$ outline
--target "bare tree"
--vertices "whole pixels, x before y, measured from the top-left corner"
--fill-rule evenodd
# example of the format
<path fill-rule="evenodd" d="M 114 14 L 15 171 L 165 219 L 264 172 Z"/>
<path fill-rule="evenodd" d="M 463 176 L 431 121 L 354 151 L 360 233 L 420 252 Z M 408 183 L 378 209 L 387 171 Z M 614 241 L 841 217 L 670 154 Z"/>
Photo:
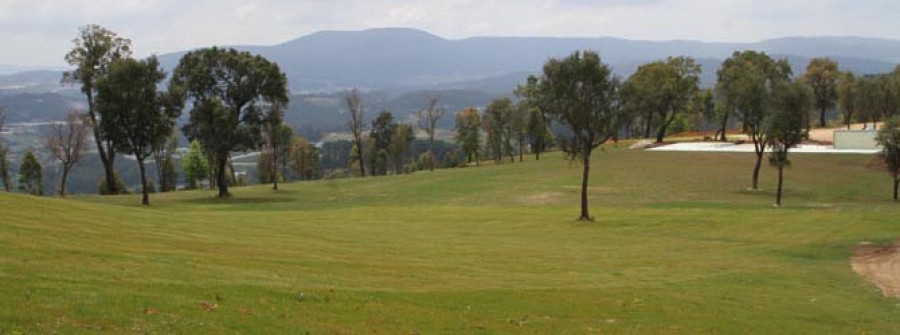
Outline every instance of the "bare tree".
<path fill-rule="evenodd" d="M 436 158 L 434 152 L 434 147 L 436 127 L 439 120 L 444 116 L 445 112 L 438 104 L 440 100 L 436 97 L 430 97 L 427 109 L 420 112 L 419 117 L 420 126 L 425 130 L 429 137 L 429 148 L 430 170 L 434 171 Z"/>
<path fill-rule="evenodd" d="M 356 148 L 356 156 L 359 161 L 360 176 L 366 177 L 363 149 L 364 151 L 363 125 L 364 127 L 364 111 L 358 89 L 354 88 L 346 93 L 345 99 L 346 105 L 350 114 L 351 120 L 349 124 L 350 129 L 353 134 Z"/>
<path fill-rule="evenodd" d="M 59 190 L 59 195 L 64 197 L 66 194 L 66 183 L 68 175 L 73 168 L 83 157 L 84 152 L 89 143 L 87 141 L 89 129 L 89 124 L 84 115 L 73 111 L 68 112 L 64 121 L 60 123 L 54 123 L 51 127 L 44 140 L 44 146 L 61 165 L 61 176 Z"/>

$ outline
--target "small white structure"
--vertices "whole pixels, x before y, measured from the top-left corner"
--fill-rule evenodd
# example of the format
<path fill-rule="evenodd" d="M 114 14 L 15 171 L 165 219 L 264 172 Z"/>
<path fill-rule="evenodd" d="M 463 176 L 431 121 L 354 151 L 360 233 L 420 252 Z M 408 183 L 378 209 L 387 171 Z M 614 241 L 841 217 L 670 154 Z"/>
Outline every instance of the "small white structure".
<path fill-rule="evenodd" d="M 877 131 L 873 130 L 835 130 L 833 134 L 833 139 L 834 149 L 845 150 L 865 150 L 878 149 L 878 145 L 876 139 Z"/>

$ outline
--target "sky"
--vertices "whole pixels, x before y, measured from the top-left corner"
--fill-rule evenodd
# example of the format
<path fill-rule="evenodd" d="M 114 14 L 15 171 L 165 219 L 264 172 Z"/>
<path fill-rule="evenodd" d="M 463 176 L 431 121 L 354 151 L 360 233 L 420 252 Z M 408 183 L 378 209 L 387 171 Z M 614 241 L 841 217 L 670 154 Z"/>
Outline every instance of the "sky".
<path fill-rule="evenodd" d="M 406 27 L 424 30 L 448 39 L 457 39 L 475 36 L 521 36 L 612 37 L 653 40 L 681 39 L 714 42 L 751 42 L 784 36 L 857 36 L 900 39 L 900 1 L 893 0 L 375 0 L 0 0 L 0 65 L 37 66 L 64 66 L 63 56 L 70 48 L 80 26 L 91 23 L 100 24 L 132 40 L 136 57 L 215 45 L 274 45 L 321 30 L 358 30 L 387 27 Z"/>

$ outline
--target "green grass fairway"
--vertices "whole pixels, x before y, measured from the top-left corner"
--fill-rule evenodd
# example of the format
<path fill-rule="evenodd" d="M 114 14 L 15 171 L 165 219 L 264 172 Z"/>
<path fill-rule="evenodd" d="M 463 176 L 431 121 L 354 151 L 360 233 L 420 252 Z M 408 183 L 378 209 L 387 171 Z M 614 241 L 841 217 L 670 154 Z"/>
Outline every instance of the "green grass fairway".
<path fill-rule="evenodd" d="M 900 236 L 900 205 L 890 202 L 890 176 L 865 168 L 872 155 L 792 155 L 794 167 L 786 172 L 785 208 L 774 209 L 774 168 L 763 167 L 762 192 L 747 192 L 753 160 L 750 154 L 661 153 L 609 149 L 595 153 L 590 195 L 597 223 L 576 223 L 581 169 L 555 154 L 540 160 L 392 177 L 285 184 L 277 193 L 266 186 L 233 189 L 234 197 L 220 202 L 211 191 L 151 195 L 152 208 L 140 208 L 139 196 L 50 199 L 0 193 L 0 333 L 75 333 L 442 334 L 518 333 L 541 334 L 892 334 L 900 333 L 900 299 L 885 298 L 875 286 L 859 278 L 850 267 L 851 248 L 863 241 L 884 242 Z"/>

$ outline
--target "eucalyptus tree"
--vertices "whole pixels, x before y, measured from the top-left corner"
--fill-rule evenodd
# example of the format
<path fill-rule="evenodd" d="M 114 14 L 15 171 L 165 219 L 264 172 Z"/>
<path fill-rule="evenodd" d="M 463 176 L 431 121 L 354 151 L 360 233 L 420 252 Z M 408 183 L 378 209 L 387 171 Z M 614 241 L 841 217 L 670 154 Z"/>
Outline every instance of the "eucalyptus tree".
<path fill-rule="evenodd" d="M 841 76 L 841 73 L 838 68 L 838 63 L 828 58 L 813 58 L 809 63 L 805 72 L 801 75 L 802 81 L 812 88 L 815 100 L 815 108 L 820 111 L 819 118 L 820 127 L 826 127 L 826 114 L 827 110 L 834 107 L 838 99 L 838 82 Z"/>
<path fill-rule="evenodd" d="M 512 160 L 512 148 L 510 144 L 509 127 L 508 125 L 510 116 L 514 107 L 512 101 L 508 98 L 504 97 L 493 100 L 486 108 L 484 114 L 482 122 L 482 126 L 487 134 L 487 142 L 488 148 L 494 159 L 498 163 L 502 160 L 505 153 L 509 153 Z"/>
<path fill-rule="evenodd" d="M 263 145 L 261 151 L 265 151 L 265 155 L 258 156 L 260 160 L 267 159 L 271 160 L 265 164 L 260 164 L 270 169 L 268 178 L 273 184 L 273 190 L 278 190 L 278 182 L 284 175 L 279 175 L 279 167 L 286 165 L 287 160 L 293 140 L 293 129 L 284 123 L 284 114 L 283 107 L 279 104 L 274 104 L 265 107 L 266 110 L 262 125 Z M 259 174 L 263 175 L 262 170 Z"/>
<path fill-rule="evenodd" d="M 189 121 L 181 130 L 189 140 L 200 140 L 207 152 L 212 155 L 219 198 L 230 196 L 226 171 L 231 152 L 256 149 L 260 140 L 260 126 L 264 120 L 260 109 L 266 106 L 278 105 L 282 106 L 287 105 L 289 98 L 286 77 L 277 64 L 257 55 L 230 49 L 222 49 L 213 47 L 189 52 L 181 59 L 172 76 L 169 90 L 178 94 L 182 102 L 189 97 L 193 101 Z"/>
<path fill-rule="evenodd" d="M 415 139 L 415 131 L 412 125 L 407 123 L 398 123 L 393 129 L 388 150 L 391 157 L 393 157 L 395 174 L 402 174 L 404 171 L 404 165 L 406 161 L 411 144 Z"/>
<path fill-rule="evenodd" d="M 718 72 L 717 88 L 722 96 L 726 105 L 733 109 L 743 124 L 745 131 L 753 143 L 756 156 L 752 177 L 752 190 L 759 190 L 759 173 L 765 151 L 770 143 L 766 126 L 773 109 L 773 100 L 775 87 L 781 83 L 790 80 L 791 70 L 786 60 L 775 61 L 764 53 L 753 51 L 734 52 L 732 57 L 726 59 Z"/>
<path fill-rule="evenodd" d="M 862 98 L 860 90 L 860 80 L 851 72 L 843 72 L 840 76 L 837 84 L 838 104 L 843 116 L 844 122 L 847 128 L 850 129 L 853 117 L 857 114 L 862 104 Z"/>
<path fill-rule="evenodd" d="M 100 128 L 116 150 L 134 156 L 140 171 L 142 190 L 142 205 L 149 205 L 149 197 L 150 187 L 145 169 L 145 160 L 152 155 L 159 143 L 169 137 L 175 125 L 175 121 L 181 114 L 182 102 L 165 92 L 158 92 L 157 88 L 166 76 L 155 56 L 144 60 L 138 60 L 127 58 L 114 61 L 109 65 L 108 74 L 97 83 L 97 102 L 101 117 Z"/>
<path fill-rule="evenodd" d="M 74 67 L 73 71 L 63 73 L 62 83 L 81 84 L 81 91 L 87 98 L 87 112 L 99 157 L 104 168 L 107 190 L 103 194 L 118 194 L 115 169 L 114 164 L 116 153 L 108 138 L 99 125 L 98 111 L 95 98 L 97 94 L 97 82 L 107 74 L 110 63 L 120 59 L 130 57 L 131 53 L 131 40 L 119 36 L 114 32 L 97 25 L 89 25 L 80 27 L 78 37 L 73 41 L 75 45 L 66 55 L 65 59 L 70 66 Z"/>
<path fill-rule="evenodd" d="M 481 148 L 482 126 L 481 117 L 477 109 L 473 108 L 467 108 L 456 114 L 455 121 L 455 127 L 456 133 L 455 137 L 466 157 L 467 162 L 475 162 L 475 165 L 478 166 L 480 157 Z"/>
<path fill-rule="evenodd" d="M 614 76 L 610 67 L 602 62 L 599 54 L 592 51 L 578 51 L 565 58 L 549 60 L 543 67 L 543 73 L 538 85 L 540 92 L 539 106 L 546 112 L 550 118 L 568 129 L 568 134 L 560 139 L 563 149 L 571 160 L 581 160 L 583 167 L 583 174 L 581 192 L 581 214 L 579 219 L 583 221 L 594 221 L 589 211 L 588 190 L 592 152 L 617 134 L 624 120 L 620 100 L 620 83 L 618 78 Z"/>
<path fill-rule="evenodd" d="M 645 137 L 649 138 L 654 119 L 656 119 L 656 139 L 658 143 L 663 141 L 667 130 L 677 116 L 686 112 L 693 96 L 699 89 L 699 76 L 702 70 L 691 57 L 670 57 L 664 61 L 656 61 L 640 66 L 636 72 L 625 82 L 623 90 L 626 103 L 636 109 L 643 109 L 646 114 Z"/>
<path fill-rule="evenodd" d="M 769 157 L 770 164 L 778 169 L 778 185 L 775 205 L 779 207 L 782 205 L 782 197 L 784 168 L 790 166 L 788 155 L 790 149 L 801 143 L 807 134 L 806 122 L 809 118 L 809 114 L 813 107 L 813 99 L 814 95 L 807 86 L 800 83 L 790 82 L 783 82 L 775 85 L 772 113 L 768 120 L 767 135 L 771 142 L 772 150 Z"/>
<path fill-rule="evenodd" d="M 541 154 L 546 148 L 552 136 L 549 129 L 549 123 L 546 117 L 540 108 L 538 97 L 539 92 L 538 87 L 538 78 L 533 75 L 529 75 L 525 85 L 518 86 L 515 92 L 527 109 L 525 124 L 525 136 L 526 136 L 532 151 L 538 161 Z"/>

